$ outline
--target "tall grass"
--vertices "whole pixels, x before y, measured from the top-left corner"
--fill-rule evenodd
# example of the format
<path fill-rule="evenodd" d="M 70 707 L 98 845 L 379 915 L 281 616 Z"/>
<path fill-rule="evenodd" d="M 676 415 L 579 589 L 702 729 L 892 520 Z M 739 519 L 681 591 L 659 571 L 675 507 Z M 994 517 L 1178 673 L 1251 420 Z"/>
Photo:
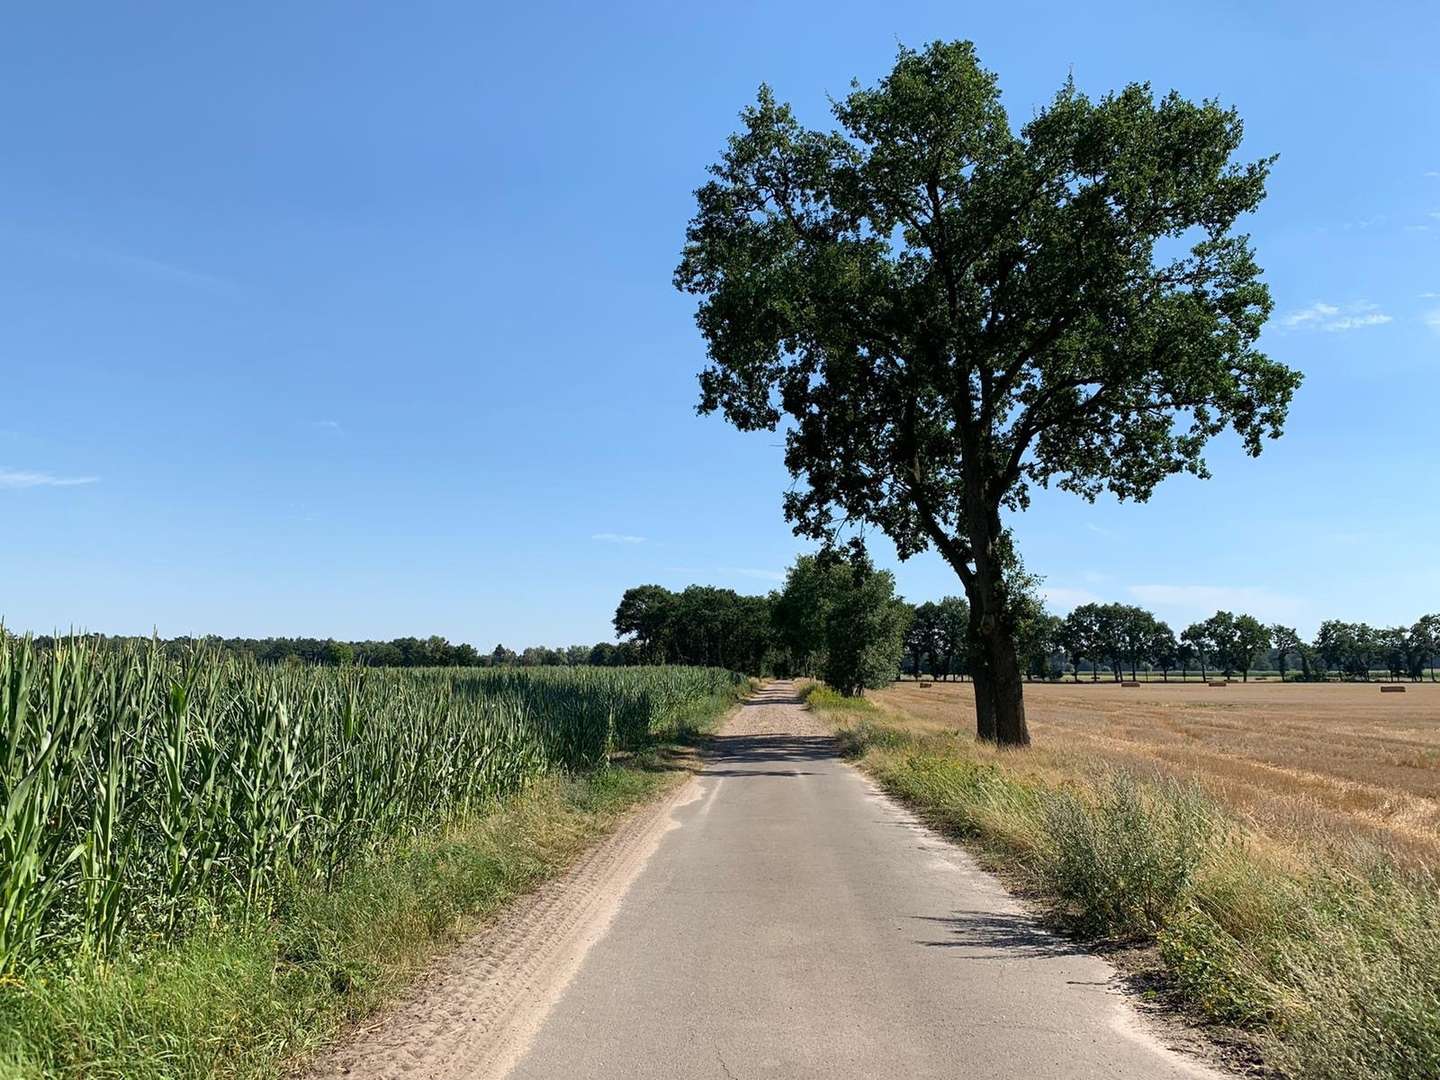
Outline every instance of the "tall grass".
<path fill-rule="evenodd" d="M 676 668 L 386 671 L 261 666 L 200 651 L 169 660 L 155 646 L 117 649 L 75 639 L 46 649 L 0 635 L 0 979 L 49 963 L 108 957 L 176 939 L 199 925 L 266 915 L 299 885 L 326 887 L 381 845 L 484 808 L 546 774 L 603 763 L 613 754 L 682 728 L 705 701 L 736 693 L 741 678 L 717 669 Z"/>
<path fill-rule="evenodd" d="M 1058 922 L 1081 936 L 1155 945 L 1177 995 L 1199 1015 L 1249 1031 L 1268 1065 L 1287 1076 L 1317 1080 L 1431 1080 L 1440 1075 L 1440 885 L 1432 871 L 1402 862 L 1346 836 L 1273 837 L 1216 803 L 1196 785 L 1076 761 L 1061 775 L 1025 768 L 1026 757 L 986 751 L 965 734 L 917 735 L 873 708 L 853 705 L 834 715 L 847 750 L 888 789 L 938 826 L 973 842 L 990 862 L 1020 882 Z M 811 696 L 812 707 L 829 708 L 824 690 Z"/>

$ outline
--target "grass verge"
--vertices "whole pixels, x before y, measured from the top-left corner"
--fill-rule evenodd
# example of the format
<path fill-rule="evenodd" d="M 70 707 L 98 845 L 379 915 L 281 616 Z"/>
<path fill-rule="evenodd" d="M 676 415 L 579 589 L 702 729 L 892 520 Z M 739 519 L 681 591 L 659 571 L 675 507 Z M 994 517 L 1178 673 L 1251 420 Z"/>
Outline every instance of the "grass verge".
<path fill-rule="evenodd" d="M 1081 938 L 1146 946 L 1176 1001 L 1201 1018 L 1248 1032 L 1266 1065 L 1283 1075 L 1321 1080 L 1431 1080 L 1440 1074 L 1440 886 L 1432 872 L 1398 863 L 1379 849 L 1319 836 L 1281 838 L 1261 833 L 1194 785 L 1072 758 L 1049 760 L 982 747 L 967 733 L 921 734 L 905 730 L 904 719 L 820 687 L 810 690 L 809 704 L 835 721 L 847 751 L 861 768 L 938 828 L 969 843 L 990 867 L 999 871 L 1045 909 L 1051 921 Z"/>
<path fill-rule="evenodd" d="M 440 949 L 476 929 L 507 903 L 565 869 L 582 850 L 615 827 L 626 811 L 664 791 L 683 776 L 689 764 L 672 746 L 661 746 L 585 774 L 546 776 L 484 813 L 453 820 L 431 832 L 389 846 L 347 873 L 329 892 L 310 883 L 291 884 L 272 918 L 249 923 L 215 922 L 177 944 L 156 945 L 104 964 L 76 958 L 66 970 L 47 970 L 0 982 L 0 1079 L 81 1077 L 132 1080 L 214 1077 L 259 1078 L 293 1073 L 346 1026 L 397 995 Z M 708 731 L 735 701 L 728 696 L 696 703 L 666 736 L 680 743 Z"/>

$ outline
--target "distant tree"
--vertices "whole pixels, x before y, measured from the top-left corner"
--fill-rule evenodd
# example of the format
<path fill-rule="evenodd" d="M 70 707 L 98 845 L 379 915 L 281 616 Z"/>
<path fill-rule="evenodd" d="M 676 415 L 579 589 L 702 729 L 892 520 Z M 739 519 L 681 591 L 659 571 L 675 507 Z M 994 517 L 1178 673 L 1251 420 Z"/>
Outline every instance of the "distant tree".
<path fill-rule="evenodd" d="M 1398 681 L 1408 676 L 1412 643 L 1409 638 L 1409 628 L 1401 626 L 1383 629 L 1378 632 L 1380 651 L 1388 676 L 1391 680 Z"/>
<path fill-rule="evenodd" d="M 940 670 L 946 679 L 957 673 L 962 674 L 969 670 L 973 651 L 972 642 L 971 612 L 967 601 L 962 597 L 946 596 L 937 604 L 936 623 L 936 642 L 940 655 Z"/>
<path fill-rule="evenodd" d="M 1242 673 L 1242 679 L 1248 683 L 1248 674 L 1257 659 L 1271 648 L 1272 639 L 1269 628 L 1253 616 L 1243 614 L 1236 616 L 1235 625 L 1237 640 L 1237 651 L 1234 658 Z"/>
<path fill-rule="evenodd" d="M 785 584 L 773 601 L 772 609 L 777 638 L 790 657 L 796 675 L 816 675 L 823 669 L 827 644 L 827 622 L 844 570 L 844 564 L 830 553 L 800 556 L 787 573 Z"/>
<path fill-rule="evenodd" d="M 1188 681 L 1188 671 L 1190 666 L 1196 659 L 1196 650 L 1193 643 L 1185 639 L 1182 635 L 1177 641 L 1176 654 L 1176 661 L 1182 672 L 1182 681 Z"/>
<path fill-rule="evenodd" d="M 344 642 L 339 642 L 332 639 L 325 643 L 323 654 L 323 662 L 330 665 L 347 666 L 353 663 L 355 658 L 355 649 L 351 644 Z"/>
<path fill-rule="evenodd" d="M 617 647 L 609 642 L 599 642 L 592 647 L 589 653 L 588 664 L 595 666 L 613 666 L 616 662 Z"/>
<path fill-rule="evenodd" d="M 1129 666 L 1131 678 L 1137 680 L 1139 664 L 1147 661 L 1157 628 L 1157 620 L 1151 612 L 1134 605 L 1116 605 L 1116 631 L 1121 659 Z"/>
<path fill-rule="evenodd" d="M 1337 670 L 1343 679 L 1368 680 L 1373 666 L 1382 653 L 1381 636 L 1375 629 L 1363 623 L 1347 623 L 1340 620 L 1327 620 L 1321 624 L 1315 642 L 1315 650 L 1328 670 Z"/>
<path fill-rule="evenodd" d="M 1287 659 L 1291 656 L 1300 657 L 1303 643 L 1295 629 L 1277 623 L 1269 627 L 1281 682 L 1285 681 L 1287 669 Z"/>
<path fill-rule="evenodd" d="M 1161 670 L 1164 681 L 1168 682 L 1168 672 L 1181 664 L 1181 649 L 1173 631 L 1169 625 L 1152 617 L 1150 624 L 1150 631 L 1145 651 L 1147 661 L 1152 668 Z"/>
<path fill-rule="evenodd" d="M 786 498 L 786 512 L 800 534 L 826 540 L 843 520 L 871 522 L 892 538 L 902 560 L 932 545 L 960 577 L 970 604 L 978 735 L 1006 744 L 1027 745 L 1013 596 L 1005 579 L 1012 551 L 1001 511 L 1025 509 L 1033 485 L 1144 501 L 1163 478 L 1181 471 L 1204 476 L 1203 445 L 1229 426 L 1252 456 L 1280 432 L 1299 376 L 1254 347 L 1272 304 L 1246 237 L 1232 227 L 1262 200 L 1269 162 L 1235 163 L 1243 128 L 1237 113 L 1171 93 L 1158 101 L 1143 84 L 1093 102 L 1069 83 L 1017 131 L 1001 106 L 997 84 L 968 42 L 935 43 L 918 52 L 902 48 L 893 71 L 873 88 L 858 88 L 832 106 L 842 131 L 808 131 L 764 87 L 698 198 L 675 283 L 702 298 L 697 318 L 712 363 L 702 375 L 701 410 L 720 411 L 741 430 L 774 429 L 787 413 L 786 465 L 799 483 Z"/>
<path fill-rule="evenodd" d="M 905 651 L 911 657 L 914 675 L 917 679 L 922 676 L 925 658 L 930 659 L 932 676 L 936 670 L 935 661 L 940 652 L 939 606 L 931 600 L 912 607 L 912 615 L 905 639 Z"/>
<path fill-rule="evenodd" d="M 1046 611 L 1036 595 L 1027 609 L 1021 605 L 1017 621 L 1017 644 L 1020 657 L 1024 665 L 1027 678 L 1051 679 L 1060 677 L 1064 670 L 1055 664 L 1054 658 L 1064 653 L 1058 643 L 1062 622 L 1060 618 Z"/>
<path fill-rule="evenodd" d="M 515 652 L 498 643 L 490 654 L 492 667 L 511 666 L 517 663 L 518 658 Z"/>
<path fill-rule="evenodd" d="M 1216 663 L 1222 667 L 1227 678 L 1237 671 L 1241 672 L 1243 680 L 1248 682 L 1248 672 L 1252 668 L 1257 654 L 1270 647 L 1271 639 L 1270 629 L 1252 616 L 1221 611 L 1212 616 L 1206 623 L 1208 640 L 1212 643 Z"/>
<path fill-rule="evenodd" d="M 1127 611 L 1126 606 L 1116 603 L 1097 605 L 1097 634 L 1094 644 L 1098 659 L 1103 660 L 1111 672 L 1114 681 L 1120 681 L 1126 650 L 1126 633 Z"/>
<path fill-rule="evenodd" d="M 1198 622 L 1188 626 L 1181 636 L 1182 643 L 1188 647 L 1194 659 L 1200 665 L 1202 681 L 1208 680 L 1207 664 L 1215 651 L 1215 645 L 1211 637 L 1208 622 Z"/>
<path fill-rule="evenodd" d="M 895 596 L 893 575 L 888 571 L 876 570 L 862 553 L 853 553 L 844 564 L 844 572 L 833 576 L 837 585 L 826 622 L 826 645 L 823 675 L 825 682 L 845 696 L 858 696 L 864 689 L 884 687 L 894 680 L 902 654 L 906 623 L 911 614 L 911 608 Z"/>
<path fill-rule="evenodd" d="M 676 594 L 658 585 L 643 585 L 627 589 L 620 600 L 613 619 L 613 623 L 617 636 L 630 640 L 635 650 L 649 662 L 659 663 L 664 662 L 671 644 L 670 637 L 677 601 Z"/>
<path fill-rule="evenodd" d="M 1317 632 L 1313 647 L 1327 674 L 1332 670 L 1340 672 L 1343 679 L 1346 672 L 1347 659 L 1353 650 L 1353 632 L 1351 626 L 1338 620 L 1327 620 L 1322 622 Z"/>
<path fill-rule="evenodd" d="M 1075 681 L 1080 682 L 1080 669 L 1082 660 L 1091 660 L 1092 682 L 1098 678 L 1098 666 L 1100 659 L 1102 619 L 1100 605 L 1095 603 L 1087 603 L 1075 607 L 1064 619 L 1060 631 L 1060 643 L 1072 662 Z"/>
<path fill-rule="evenodd" d="M 1411 676 L 1416 682 L 1422 678 L 1425 667 L 1428 663 L 1432 683 L 1436 681 L 1436 670 L 1437 658 L 1440 658 L 1440 614 L 1432 614 L 1421 617 L 1412 627 L 1410 633 L 1415 646 L 1414 659 Z"/>

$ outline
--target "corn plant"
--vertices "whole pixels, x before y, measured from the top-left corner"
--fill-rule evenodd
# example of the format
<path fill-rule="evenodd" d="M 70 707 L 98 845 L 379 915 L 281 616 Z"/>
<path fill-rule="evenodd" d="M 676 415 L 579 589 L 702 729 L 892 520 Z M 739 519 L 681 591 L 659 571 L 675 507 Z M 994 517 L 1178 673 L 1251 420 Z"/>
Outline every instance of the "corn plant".
<path fill-rule="evenodd" d="M 383 670 L 264 666 L 199 650 L 170 659 L 158 648 L 73 639 L 45 648 L 0 632 L 0 947 L 0 974 L 88 950 L 100 955 L 185 934 L 200 917 L 265 917 L 290 882 L 330 883 L 385 842 L 436 827 L 454 815 L 476 812 L 549 772 L 603 765 L 614 751 L 641 746 L 657 733 L 672 730 L 696 703 L 715 695 L 735 695 L 742 681 L 731 672 L 701 668 Z"/>

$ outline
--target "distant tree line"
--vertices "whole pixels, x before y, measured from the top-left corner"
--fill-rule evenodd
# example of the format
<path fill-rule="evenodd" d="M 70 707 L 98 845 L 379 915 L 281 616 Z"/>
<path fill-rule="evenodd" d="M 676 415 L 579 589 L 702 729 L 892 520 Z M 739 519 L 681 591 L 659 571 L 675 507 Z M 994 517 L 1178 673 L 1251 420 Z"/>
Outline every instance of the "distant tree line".
<path fill-rule="evenodd" d="M 658 585 L 640 585 L 624 592 L 613 619 L 619 641 L 563 647 L 529 646 L 518 652 L 499 644 L 487 652 L 437 635 L 368 642 L 313 638 L 176 637 L 159 641 L 166 653 L 178 654 L 198 646 L 262 662 L 400 667 L 599 666 L 678 664 L 716 666 L 758 675 L 817 676 L 846 693 L 881 686 L 899 675 L 965 680 L 975 659 L 968 602 L 956 596 L 911 605 L 895 595 L 893 574 L 875 569 L 861 551 L 830 551 L 798 558 L 782 588 L 762 596 L 696 584 L 677 592 Z M 1062 619 L 1046 611 L 1031 580 L 1018 573 L 1014 585 L 1017 654 L 1027 679 L 1136 678 L 1141 671 L 1171 678 L 1247 675 L 1259 669 L 1302 681 L 1367 680 L 1378 674 L 1395 680 L 1436 681 L 1440 657 L 1440 613 L 1423 616 L 1410 626 L 1380 627 L 1327 619 L 1309 642 L 1290 626 L 1263 623 L 1251 615 L 1220 611 L 1175 633 L 1167 623 L 1140 606 L 1116 603 L 1080 604 Z M 150 639 L 96 634 L 88 639 L 118 643 Z M 56 639 L 42 635 L 34 638 L 43 648 Z"/>
<path fill-rule="evenodd" d="M 1394 679 L 1436 680 L 1436 667 L 1440 662 L 1440 615 L 1426 615 L 1408 627 L 1379 628 L 1336 620 L 1324 621 L 1313 641 L 1305 641 L 1292 626 L 1265 624 L 1251 615 L 1222 611 L 1184 628 L 1178 635 L 1156 615 L 1139 606 L 1116 603 L 1080 604 L 1062 619 L 1044 611 L 1031 590 L 1017 625 L 1017 651 L 1028 678 L 1062 678 L 1068 671 L 1078 682 L 1085 673 L 1095 682 L 1103 673 L 1115 681 L 1137 678 L 1141 671 L 1188 679 L 1192 670 L 1205 679 L 1213 673 L 1247 679 L 1250 671 L 1277 671 L 1281 677 L 1315 682 L 1330 679 L 1365 680 L 1378 673 Z M 915 605 L 907 633 L 902 671 L 915 677 L 965 678 L 973 656 L 968 634 L 968 604 L 960 597 Z"/>
<path fill-rule="evenodd" d="M 1107 671 L 1114 680 L 1137 677 L 1140 670 L 1187 679 L 1192 670 L 1207 679 L 1212 672 L 1246 680 L 1252 670 L 1265 670 L 1307 681 L 1370 679 L 1376 672 L 1394 679 L 1436 679 L 1435 667 L 1440 658 L 1440 615 L 1426 615 L 1408 627 L 1377 628 L 1334 620 L 1323 622 L 1313 641 L 1307 641 L 1291 626 L 1263 623 L 1252 615 L 1222 611 L 1186 627 L 1178 634 L 1152 613 L 1136 605 L 1091 603 L 1078 606 L 1062 619 L 1041 621 L 1046 630 L 1035 644 L 1039 650 L 1051 649 L 1053 678 L 1067 665 L 1077 682 L 1085 671 L 1094 680 Z"/>
<path fill-rule="evenodd" d="M 300 663 L 326 665 L 355 665 L 381 667 L 616 666 L 647 663 L 632 646 L 610 642 L 562 647 L 529 646 L 518 652 L 501 644 L 486 653 L 467 643 L 452 643 L 438 634 L 425 638 L 405 637 L 384 641 L 343 641 L 334 639 L 271 637 L 265 639 L 211 636 L 196 637 L 184 636 L 158 640 L 166 654 L 179 654 L 198 646 L 226 655 L 249 658 L 266 663 Z M 148 642 L 151 638 L 88 634 L 80 635 L 88 640 L 113 643 Z M 33 638 L 42 648 L 52 645 L 56 639 L 48 634 Z"/>
<path fill-rule="evenodd" d="M 851 695 L 890 683 L 897 675 L 912 607 L 896 596 L 893 574 L 875 568 L 860 549 L 846 549 L 801 556 L 789 570 L 783 587 L 765 596 L 743 595 L 730 590 L 697 585 L 675 592 L 658 585 L 641 585 L 625 591 L 614 617 L 616 633 L 644 662 L 718 665 L 755 674 L 820 677 L 840 692 Z"/>

